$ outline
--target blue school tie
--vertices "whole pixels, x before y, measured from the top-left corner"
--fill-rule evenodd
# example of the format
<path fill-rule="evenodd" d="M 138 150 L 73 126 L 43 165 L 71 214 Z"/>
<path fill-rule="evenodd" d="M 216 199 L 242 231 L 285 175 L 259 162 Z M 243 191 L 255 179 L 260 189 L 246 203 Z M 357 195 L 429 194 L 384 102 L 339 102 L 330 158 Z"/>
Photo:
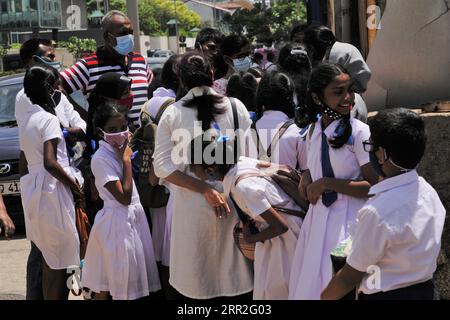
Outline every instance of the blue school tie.
<path fill-rule="evenodd" d="M 321 156 L 322 173 L 323 177 L 327 177 L 334 178 L 334 174 L 333 169 L 331 165 L 329 154 L 329 147 L 326 135 L 322 132 Z M 327 191 L 322 194 L 322 203 L 327 207 L 331 206 L 337 199 L 337 193 L 333 191 Z"/>

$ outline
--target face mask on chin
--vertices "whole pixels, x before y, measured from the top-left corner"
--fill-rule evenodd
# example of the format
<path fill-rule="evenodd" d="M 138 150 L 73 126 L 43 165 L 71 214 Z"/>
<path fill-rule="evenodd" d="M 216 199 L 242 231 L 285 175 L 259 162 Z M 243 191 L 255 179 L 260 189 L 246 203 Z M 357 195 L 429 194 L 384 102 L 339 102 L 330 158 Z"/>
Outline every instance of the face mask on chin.
<path fill-rule="evenodd" d="M 341 113 L 333 109 L 324 103 L 321 104 L 322 114 L 328 115 L 327 116 L 330 118 L 334 120 L 343 119 L 341 118 L 349 117 L 349 114 L 347 115 Z"/>
<path fill-rule="evenodd" d="M 58 71 L 61 71 L 61 62 L 48 60 L 48 58 L 44 58 L 36 55 L 33 57 L 35 61 L 43 64 L 54 68 Z"/>
<path fill-rule="evenodd" d="M 129 137 L 129 131 L 128 129 L 126 130 L 121 132 L 115 133 L 107 133 L 102 130 L 103 136 L 103 140 L 113 147 L 119 149 L 123 147 L 124 143 L 126 143 Z"/>

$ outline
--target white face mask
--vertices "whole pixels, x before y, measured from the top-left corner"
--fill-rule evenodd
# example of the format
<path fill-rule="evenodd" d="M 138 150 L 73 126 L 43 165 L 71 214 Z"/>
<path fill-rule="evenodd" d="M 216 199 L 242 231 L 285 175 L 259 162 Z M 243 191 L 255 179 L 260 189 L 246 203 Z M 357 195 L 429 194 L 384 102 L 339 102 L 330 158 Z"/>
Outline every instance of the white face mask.
<path fill-rule="evenodd" d="M 241 71 L 246 72 L 251 66 L 252 62 L 249 56 L 246 57 L 238 59 L 233 59 L 233 64 L 235 69 L 239 72 Z"/>

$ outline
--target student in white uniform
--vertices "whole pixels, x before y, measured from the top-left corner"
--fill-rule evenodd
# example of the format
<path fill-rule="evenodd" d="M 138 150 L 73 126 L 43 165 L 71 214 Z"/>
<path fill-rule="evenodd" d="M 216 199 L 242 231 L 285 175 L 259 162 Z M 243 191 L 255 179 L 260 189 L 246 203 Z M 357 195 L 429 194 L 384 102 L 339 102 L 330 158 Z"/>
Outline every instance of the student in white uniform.
<path fill-rule="evenodd" d="M 21 193 L 28 239 L 32 241 L 42 253 L 42 283 L 44 299 L 67 299 L 68 295 L 66 267 L 78 267 L 80 262 L 78 233 L 75 224 L 75 214 L 73 198 L 71 190 L 78 195 L 82 195 L 80 188 L 73 175 L 73 171 L 69 164 L 65 142 L 59 121 L 55 114 L 55 107 L 52 97 L 55 92 L 54 87 L 58 79 L 51 68 L 43 66 L 34 66 L 27 71 L 24 81 L 24 92 L 32 103 L 19 123 L 19 136 L 21 148 L 27 160 L 28 173 L 21 178 Z"/>
<path fill-rule="evenodd" d="M 233 141 L 226 142 L 217 137 L 213 138 L 213 141 L 203 141 L 208 139 L 201 136 L 192 141 L 190 159 L 192 169 L 201 180 L 219 181 L 223 182 L 225 196 L 230 197 L 245 214 L 253 220 L 257 229 L 252 233 L 247 223 L 244 228 L 244 239 L 249 243 L 255 243 L 254 276 L 254 283 L 253 300 L 260 300 L 287 299 L 290 272 L 297 239 L 302 221 L 301 217 L 287 214 L 280 210 L 286 209 L 295 211 L 300 214 L 305 212 L 272 180 L 263 176 L 280 167 L 260 169 L 257 167 L 259 160 L 241 156 L 236 164 Z M 211 154 L 213 161 L 209 161 L 206 157 Z"/>
<path fill-rule="evenodd" d="M 359 299 L 376 300 L 431 300 L 434 296 L 433 274 L 436 270 L 437 260 L 441 245 L 441 239 L 446 212 L 435 190 L 420 176 L 415 169 L 424 153 L 426 142 L 426 138 L 423 118 L 408 109 L 388 109 L 381 111 L 370 120 L 371 139 L 365 142 L 366 150 L 370 152 L 372 166 L 383 175 L 383 179 L 370 189 L 371 198 L 359 212 L 357 225 L 352 247 L 345 266 L 331 281 L 322 294 L 322 299 L 339 299 L 352 289 L 359 287 L 360 292 Z M 371 268 L 377 273 L 370 274 Z"/>
<path fill-rule="evenodd" d="M 255 126 L 258 133 L 257 140 L 256 145 L 259 150 L 259 154 L 258 158 L 274 163 L 283 164 L 295 169 L 306 170 L 306 144 L 304 140 L 300 138 L 300 129 L 294 122 L 294 103 L 293 99 L 295 88 L 293 81 L 284 73 L 270 73 L 264 75 L 259 85 L 257 93 L 257 113 L 259 120 L 257 120 Z"/>
<path fill-rule="evenodd" d="M 149 207 L 152 226 L 152 236 L 156 260 L 158 263 L 158 268 L 163 290 L 167 298 L 170 298 L 171 290 L 169 283 L 170 238 L 171 234 L 171 227 L 173 212 L 173 195 L 169 195 L 167 205 L 159 208 L 155 208 Z M 176 97 L 179 87 L 179 79 L 175 72 L 175 65 L 180 56 L 173 55 L 164 64 L 161 74 L 161 84 L 163 85 L 155 90 L 151 99 L 144 105 L 141 117 L 146 116 L 150 117 L 149 121 L 156 123 L 161 117 L 166 108 L 170 105 L 175 102 Z M 167 181 L 162 180 L 158 182 L 166 188 L 168 193 L 173 186 Z M 147 196 L 144 189 L 143 197 Z M 154 174 L 154 171 L 148 174 Z"/>
<path fill-rule="evenodd" d="M 37 39 L 33 38 L 28 40 L 23 43 L 20 49 L 20 56 L 26 70 L 36 64 L 45 65 L 57 68 L 61 66 L 61 63 L 55 60 L 55 52 L 51 41 L 47 39 Z M 42 261 L 42 254 L 33 242 L 31 242 L 31 248 L 27 263 L 27 279 L 26 300 L 43 300 L 41 267 Z M 22 88 L 16 96 L 15 107 L 15 117 L 19 127 L 23 118 L 29 113 L 32 104 Z M 67 129 L 72 130 L 72 134 L 78 135 L 85 130 L 85 124 L 78 121 L 73 121 Z M 20 151 L 19 172 L 21 176 L 27 174 L 26 160 L 23 151 Z M 53 97 L 57 105 L 56 110 L 61 106 L 57 101 L 57 96 L 58 90 Z M 56 113 L 61 124 L 65 121 L 58 112 Z M 80 127 L 80 131 L 76 132 L 76 127 Z M 67 110 L 67 107 L 62 108 Z"/>
<path fill-rule="evenodd" d="M 94 225 L 91 231 L 86 253 L 82 277 L 82 285 L 94 292 L 94 299 L 102 300 L 110 298 L 124 300 L 131 300 L 144 297 L 160 289 L 160 285 L 151 236 L 145 213 L 140 203 L 138 193 L 132 177 L 131 160 L 132 152 L 128 145 L 130 134 L 128 130 L 127 109 L 122 106 L 107 102 L 98 108 L 94 117 L 94 127 L 103 140 L 99 142 L 100 146 L 92 158 L 91 165 L 97 190 L 105 205 L 96 215 Z"/>
<path fill-rule="evenodd" d="M 186 152 L 191 140 L 208 130 L 216 131 L 213 126 L 224 132 L 228 130 L 234 131 L 234 118 L 238 121 L 240 129 L 245 132 L 249 129 L 251 121 L 244 105 L 235 99 L 237 117 L 233 117 L 233 110 L 229 99 L 217 94 L 212 88 L 212 72 L 208 61 L 196 52 L 184 54 L 179 65 L 179 74 L 181 83 L 189 92 L 181 99 L 166 109 L 158 125 L 153 165 L 157 176 L 177 186 L 172 192 L 174 196 L 170 256 L 170 283 L 181 295 L 197 299 L 206 299 L 225 296 L 232 297 L 250 293 L 253 288 L 251 266 L 234 245 L 232 231 L 238 217 L 232 214 L 225 199 L 220 193 L 221 184 L 210 185 L 200 180 L 188 170 Z M 219 216 L 227 216 L 221 220 Z"/>
<path fill-rule="evenodd" d="M 354 95 L 351 90 L 352 80 L 346 71 L 338 65 L 325 63 L 318 66 L 313 72 L 310 79 L 307 106 L 312 124 L 306 136 L 307 148 L 307 171 L 303 174 L 299 189 L 300 193 L 311 202 L 300 232 L 290 279 L 289 299 L 320 299 L 320 294 L 331 278 L 332 274 L 331 251 L 351 235 L 355 225 L 357 212 L 364 204 L 371 184 L 376 182 L 378 177 L 369 163 L 369 154 L 364 151 L 362 143 L 370 137 L 369 127 L 358 120 L 351 118 L 349 114 L 354 102 Z M 318 111 L 321 116 L 316 121 Z"/>

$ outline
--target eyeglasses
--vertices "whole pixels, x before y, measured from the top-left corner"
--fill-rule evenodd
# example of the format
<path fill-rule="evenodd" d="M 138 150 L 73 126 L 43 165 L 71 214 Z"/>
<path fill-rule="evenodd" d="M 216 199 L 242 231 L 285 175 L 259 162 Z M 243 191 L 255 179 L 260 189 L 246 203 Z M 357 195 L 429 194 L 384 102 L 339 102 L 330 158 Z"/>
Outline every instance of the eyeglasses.
<path fill-rule="evenodd" d="M 363 147 L 366 152 L 371 152 L 375 151 L 376 147 L 374 143 L 370 140 L 367 140 L 362 142 L 363 143 Z"/>

